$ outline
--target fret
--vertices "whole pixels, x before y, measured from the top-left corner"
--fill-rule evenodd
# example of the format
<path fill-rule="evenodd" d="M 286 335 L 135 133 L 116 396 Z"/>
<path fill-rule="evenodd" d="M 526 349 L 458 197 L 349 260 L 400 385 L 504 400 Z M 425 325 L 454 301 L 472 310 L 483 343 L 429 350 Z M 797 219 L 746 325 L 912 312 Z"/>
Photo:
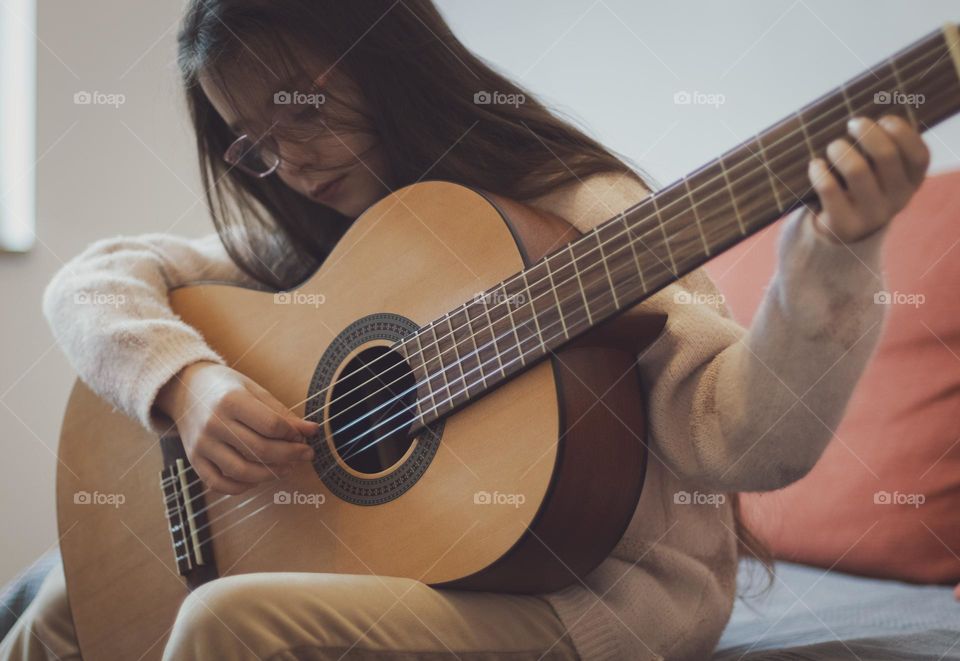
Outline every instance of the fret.
<path fill-rule="evenodd" d="M 597 247 L 599 251 L 600 259 L 603 265 L 610 288 L 611 293 L 613 297 L 614 304 L 619 310 L 619 301 L 617 296 L 617 292 L 613 277 L 611 275 L 608 260 L 604 250 L 604 243 L 600 239 L 600 233 L 596 230 L 594 233 L 596 239 Z"/>
<path fill-rule="evenodd" d="M 533 294 L 531 292 L 530 297 L 530 302 L 532 309 L 532 316 L 536 330 L 537 335 L 540 341 L 542 351 L 548 350 L 543 338 L 542 329 L 540 323 L 539 315 L 536 310 Z M 530 293 L 530 286 L 527 277 L 527 272 L 523 272 L 522 276 L 525 288 Z"/>
<path fill-rule="evenodd" d="M 484 348 L 490 348 L 496 358 L 497 363 L 502 376 L 506 376 L 506 374 L 497 342 L 497 337 L 493 322 L 490 313 L 490 309 L 487 303 L 487 294 L 483 293 L 478 297 L 479 303 L 482 307 L 489 331 L 489 341 L 481 345 Z"/>
<path fill-rule="evenodd" d="M 579 270 L 576 263 L 576 257 L 573 251 L 573 244 L 577 242 L 572 242 L 567 244 L 567 250 L 571 259 L 570 263 L 573 270 L 580 293 L 584 304 L 584 308 L 587 315 L 588 323 L 592 326 L 592 318 L 589 307 L 585 290 L 584 289 Z"/>
<path fill-rule="evenodd" d="M 544 260 L 542 260 L 523 273 L 530 299 L 531 310 L 541 343 L 541 349 L 544 353 L 557 344 L 556 339 L 562 336 L 562 319 L 559 308 L 556 304 L 555 292 L 552 286 L 548 268 Z"/>
<path fill-rule="evenodd" d="M 890 58 L 891 64 L 904 85 L 908 85 L 908 93 L 922 95 L 923 103 L 918 107 L 912 107 L 911 110 L 917 122 L 916 126 L 922 130 L 954 113 L 960 102 L 957 73 L 951 64 L 945 41 L 941 39 L 930 40 L 923 54 L 918 57 L 910 54 L 898 54 Z M 945 106 L 939 105 L 945 102 Z"/>
<path fill-rule="evenodd" d="M 550 258 L 550 266 L 558 300 L 559 309 L 564 320 L 565 327 L 569 333 L 574 328 L 581 311 L 581 302 L 586 301 L 583 297 L 583 290 L 579 283 L 572 254 L 569 246 L 565 246 Z"/>
<path fill-rule="evenodd" d="M 844 84 L 839 87 L 839 89 L 846 107 L 848 113 L 847 118 L 854 116 L 856 113 L 852 105 L 849 97 L 847 93 L 846 84 Z"/>
<path fill-rule="evenodd" d="M 893 56 L 887 59 L 887 63 L 892 71 L 897 88 L 901 90 L 905 101 L 908 94 L 907 88 L 904 84 Z M 905 103 L 904 106 L 911 124 L 915 129 L 919 124 L 915 114 L 909 103 Z"/>
<path fill-rule="evenodd" d="M 502 282 L 497 287 L 488 291 L 486 303 L 488 313 L 492 320 L 492 325 L 494 332 L 495 344 L 504 370 L 509 369 L 520 356 L 520 341 L 509 308 L 505 303 L 507 294 Z M 506 349 L 502 348 L 506 344 Z"/>
<path fill-rule="evenodd" d="M 700 260 L 707 254 L 703 247 L 704 240 L 692 208 L 693 202 L 681 182 L 676 182 L 656 192 L 653 200 L 663 230 L 667 231 L 673 267 L 670 272 L 676 275 L 690 260 Z"/>
<path fill-rule="evenodd" d="M 507 309 L 520 350 L 521 360 L 521 365 L 525 364 L 525 355 L 531 345 L 539 344 L 539 337 L 535 324 L 530 321 L 535 317 L 528 289 L 523 278 L 509 278 L 504 284 L 503 289 L 505 297 L 503 304 Z"/>
<path fill-rule="evenodd" d="M 449 365 L 444 367 L 444 371 L 450 370 L 452 374 L 450 382 L 455 383 L 462 380 L 466 386 L 467 381 L 464 377 L 464 373 L 460 355 L 456 340 L 455 332 L 456 331 L 449 314 L 445 316 L 447 329 L 445 332 L 445 339 L 450 339 L 450 347 L 445 350 L 448 359 L 452 358 L 453 360 Z M 449 355 L 451 347 L 453 356 Z"/>
<path fill-rule="evenodd" d="M 802 132 L 805 144 L 808 150 L 809 160 L 812 160 L 818 157 L 817 151 L 814 147 L 811 141 L 808 129 L 799 110 L 793 115 L 796 119 Z"/>
<path fill-rule="evenodd" d="M 424 357 L 424 366 L 428 373 L 427 384 L 430 398 L 433 403 L 433 409 L 437 409 L 444 400 L 443 392 L 448 386 L 439 347 L 435 324 L 431 323 L 418 332 L 421 353 Z M 436 363 L 435 367 L 431 367 L 430 363 Z"/>
<path fill-rule="evenodd" d="M 905 107 L 900 102 L 906 99 L 906 92 L 902 89 L 898 88 L 895 77 L 889 65 L 871 70 L 872 75 L 860 77 L 851 81 L 847 85 L 848 96 L 856 109 L 856 115 L 877 118 L 881 115 L 890 114 L 906 117 L 907 113 Z M 853 138 L 847 134 L 846 138 L 853 143 Z M 848 129 L 844 126 L 844 132 L 848 133 Z"/>
<path fill-rule="evenodd" d="M 735 208 L 733 206 L 733 199 L 729 194 L 729 189 L 725 186 L 723 177 L 719 173 L 718 163 L 715 161 L 687 176 L 689 192 L 688 196 L 693 200 L 700 213 L 704 233 L 712 251 L 716 252 L 716 247 L 729 242 L 730 226 L 738 227 Z"/>
<path fill-rule="evenodd" d="M 746 226 L 739 210 L 731 188 L 730 187 L 730 180 L 722 157 L 720 157 L 717 162 L 719 163 L 726 186 L 726 190 L 730 197 L 741 234 L 746 236 Z"/>
<path fill-rule="evenodd" d="M 454 339 L 454 346 L 457 357 L 457 361 L 466 384 L 478 384 L 482 387 L 486 388 L 486 378 L 480 365 L 474 333 L 467 312 L 467 304 L 465 304 L 449 315 L 448 319 L 452 327 L 452 335 Z M 469 385 L 466 390 L 470 396 Z"/>
<path fill-rule="evenodd" d="M 549 283 L 551 289 L 555 300 L 559 318 L 565 338 L 569 339 L 569 333 L 563 313 L 561 303 L 550 266 L 550 262 L 551 256 L 548 256 L 543 263 L 546 269 Z"/>
<path fill-rule="evenodd" d="M 476 348 L 477 360 L 483 380 L 494 379 L 498 370 L 501 375 L 505 374 L 500 363 L 494 340 L 493 330 L 485 308 L 483 293 L 474 296 L 472 300 L 465 308 L 465 313 L 469 321 L 472 338 Z"/>
<path fill-rule="evenodd" d="M 760 158 L 763 163 L 764 169 L 766 171 L 770 186 L 774 194 L 774 198 L 776 202 L 777 209 L 781 210 L 785 208 L 781 200 L 773 178 L 774 176 L 773 172 L 768 163 L 764 146 L 759 134 L 754 136 L 754 143 L 759 146 Z"/>
<path fill-rule="evenodd" d="M 604 306 L 603 313 L 607 313 L 611 309 L 621 309 L 625 302 L 636 296 L 640 287 L 640 294 L 644 291 L 641 287 L 641 283 L 635 264 L 631 242 L 619 222 L 608 222 L 596 227 L 597 242 L 603 246 L 608 280 L 615 295 L 610 306 Z"/>
<path fill-rule="evenodd" d="M 634 232 L 632 226 L 628 223 L 626 213 L 622 211 L 619 217 L 624 228 L 636 268 L 643 290 L 646 291 L 647 287 L 645 282 L 644 273 L 640 259 L 636 250 Z"/>
<path fill-rule="evenodd" d="M 704 250 L 704 252 L 708 257 L 712 255 L 711 247 L 708 242 L 704 232 L 696 201 L 693 197 L 689 185 L 689 181 L 686 176 L 682 179 L 687 198 L 690 200 L 690 205 Z"/>
<path fill-rule="evenodd" d="M 825 154 L 827 145 L 846 131 L 847 114 L 844 106 L 836 95 L 827 95 L 817 100 L 800 111 L 798 115 L 808 130 L 816 153 Z"/>
<path fill-rule="evenodd" d="M 425 368 L 423 359 L 423 351 L 420 344 L 419 330 L 417 331 L 402 340 L 399 346 L 401 352 L 405 357 L 413 372 L 417 386 L 417 393 L 421 384 L 427 386 L 427 396 L 432 398 L 432 393 L 429 389 L 429 373 Z M 421 399 L 418 394 L 416 397 L 416 405 L 419 417 L 422 423 L 427 424 L 423 417 L 423 412 L 421 404 Z M 406 344 L 409 339 L 416 343 L 416 349 L 412 352 L 408 352 L 406 348 Z M 414 360 L 415 355 L 418 359 Z"/>
<path fill-rule="evenodd" d="M 664 244 L 667 250 L 667 254 L 670 262 L 670 269 L 672 273 L 677 274 L 677 269 L 676 262 L 673 255 L 662 216 L 658 201 L 659 195 L 655 193 L 652 197 L 652 202 L 654 206 L 656 220 L 664 240 Z"/>
<path fill-rule="evenodd" d="M 777 203 L 776 184 L 779 178 L 767 161 L 760 156 L 760 146 L 745 143 L 724 154 L 721 159 L 725 166 L 729 182 L 729 189 L 745 224 L 751 222 L 756 209 L 775 208 L 779 210 L 783 207 Z"/>
<path fill-rule="evenodd" d="M 767 158 L 766 167 L 775 174 L 776 182 L 783 187 L 783 194 L 780 199 L 785 200 L 784 204 L 777 206 L 777 213 L 782 215 L 785 211 L 798 205 L 809 190 L 809 181 L 807 175 L 807 158 L 809 150 L 806 142 L 803 138 L 802 119 L 799 115 L 794 115 L 763 132 L 761 138 Z"/>

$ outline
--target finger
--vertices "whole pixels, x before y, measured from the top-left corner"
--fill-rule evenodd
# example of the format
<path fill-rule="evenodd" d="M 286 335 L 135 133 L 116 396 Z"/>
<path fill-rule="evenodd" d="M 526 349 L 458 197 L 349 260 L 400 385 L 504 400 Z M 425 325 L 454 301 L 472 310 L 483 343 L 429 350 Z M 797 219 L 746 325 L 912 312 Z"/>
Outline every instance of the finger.
<path fill-rule="evenodd" d="M 294 414 L 267 390 L 255 382 L 251 381 L 252 390 L 257 397 L 275 412 L 285 418 L 302 436 L 311 437 L 315 435 L 321 426 L 317 423 L 306 420 Z M 310 407 L 311 400 L 307 402 L 307 406 Z"/>
<path fill-rule="evenodd" d="M 816 158 L 811 161 L 808 168 L 808 174 L 813 188 L 820 199 L 821 211 L 816 217 L 820 222 L 821 227 L 835 240 L 841 241 L 847 239 L 844 222 L 849 223 L 855 216 L 852 203 L 836 176 L 830 171 L 826 162 L 822 159 Z"/>
<path fill-rule="evenodd" d="M 248 460 L 275 465 L 285 465 L 307 460 L 312 460 L 314 452 L 310 445 L 280 441 L 263 437 L 247 426 L 238 422 L 227 423 L 223 431 L 217 437 L 231 446 Z"/>
<path fill-rule="evenodd" d="M 289 471 L 277 471 L 260 463 L 248 461 L 233 448 L 220 441 L 216 441 L 208 446 L 204 453 L 204 457 L 210 460 L 219 470 L 222 475 L 235 481 L 255 484 L 280 478 L 286 475 Z"/>
<path fill-rule="evenodd" d="M 296 417 L 283 415 L 254 394 L 250 392 L 250 397 L 246 397 L 234 410 L 235 419 L 243 423 L 261 435 L 268 438 L 285 440 L 297 443 L 302 443 L 306 440 L 304 436 L 291 421 Z"/>
<path fill-rule="evenodd" d="M 880 119 L 879 123 L 899 147 L 900 154 L 904 161 L 909 180 L 916 186 L 923 180 L 930 162 L 930 151 L 920 134 L 905 120 L 896 116 L 885 116 Z"/>
<path fill-rule="evenodd" d="M 905 200 L 909 196 L 911 187 L 902 157 L 896 142 L 885 130 L 871 119 L 864 117 L 856 117 L 849 122 L 849 132 L 857 141 L 858 146 L 867 154 L 872 162 L 881 187 L 888 196 Z"/>
<path fill-rule="evenodd" d="M 879 183 L 867 159 L 850 143 L 845 138 L 830 143 L 825 153 L 846 184 L 847 194 L 853 203 L 858 216 L 862 217 L 874 224 L 880 221 L 885 215 L 888 202 L 880 189 Z"/>
<path fill-rule="evenodd" d="M 217 492 L 232 495 L 240 494 L 248 489 L 250 485 L 239 482 L 223 476 L 212 462 L 202 456 L 197 455 L 191 460 L 191 464 L 199 477 L 207 487 Z"/>

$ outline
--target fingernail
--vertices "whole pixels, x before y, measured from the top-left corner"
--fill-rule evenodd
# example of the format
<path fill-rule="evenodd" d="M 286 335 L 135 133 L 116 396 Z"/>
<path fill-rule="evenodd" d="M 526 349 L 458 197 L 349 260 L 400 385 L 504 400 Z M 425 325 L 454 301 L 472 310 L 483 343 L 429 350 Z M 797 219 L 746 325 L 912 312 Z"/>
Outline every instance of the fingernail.
<path fill-rule="evenodd" d="M 889 129 L 891 130 L 895 128 L 897 123 L 897 119 L 892 116 L 884 116 L 878 121 L 885 129 Z"/>
<path fill-rule="evenodd" d="M 854 133 L 859 133 L 863 128 L 865 123 L 863 118 L 859 117 L 855 117 L 848 120 L 847 127 L 849 132 Z"/>
<path fill-rule="evenodd" d="M 314 455 L 314 451 L 311 447 L 307 447 L 301 453 L 302 458 L 307 460 L 312 459 Z"/>

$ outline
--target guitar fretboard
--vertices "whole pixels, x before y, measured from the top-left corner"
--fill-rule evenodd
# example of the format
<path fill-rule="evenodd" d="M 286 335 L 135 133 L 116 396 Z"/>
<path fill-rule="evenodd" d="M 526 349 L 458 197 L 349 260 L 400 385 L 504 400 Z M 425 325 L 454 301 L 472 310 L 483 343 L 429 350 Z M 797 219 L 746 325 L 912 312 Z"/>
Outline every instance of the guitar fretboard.
<path fill-rule="evenodd" d="M 430 423 L 493 388 L 605 320 L 633 306 L 799 206 L 816 201 L 807 176 L 808 160 L 824 155 L 827 144 L 847 134 L 846 122 L 853 116 L 899 115 L 923 131 L 960 111 L 960 67 L 950 46 L 957 33 L 946 29 L 931 34 L 651 196 L 404 339 L 398 347 L 413 368 L 419 384 L 415 428 Z"/>

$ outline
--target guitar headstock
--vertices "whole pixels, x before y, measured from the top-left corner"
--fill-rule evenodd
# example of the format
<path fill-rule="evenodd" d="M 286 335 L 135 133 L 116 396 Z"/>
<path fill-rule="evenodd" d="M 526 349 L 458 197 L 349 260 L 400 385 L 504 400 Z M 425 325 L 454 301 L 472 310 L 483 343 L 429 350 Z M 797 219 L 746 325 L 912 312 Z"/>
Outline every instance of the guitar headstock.
<path fill-rule="evenodd" d="M 944 35 L 952 56 L 952 58 L 957 70 L 958 76 L 960 76 L 960 30 L 957 23 L 953 22 L 946 22 L 942 28 Z"/>

